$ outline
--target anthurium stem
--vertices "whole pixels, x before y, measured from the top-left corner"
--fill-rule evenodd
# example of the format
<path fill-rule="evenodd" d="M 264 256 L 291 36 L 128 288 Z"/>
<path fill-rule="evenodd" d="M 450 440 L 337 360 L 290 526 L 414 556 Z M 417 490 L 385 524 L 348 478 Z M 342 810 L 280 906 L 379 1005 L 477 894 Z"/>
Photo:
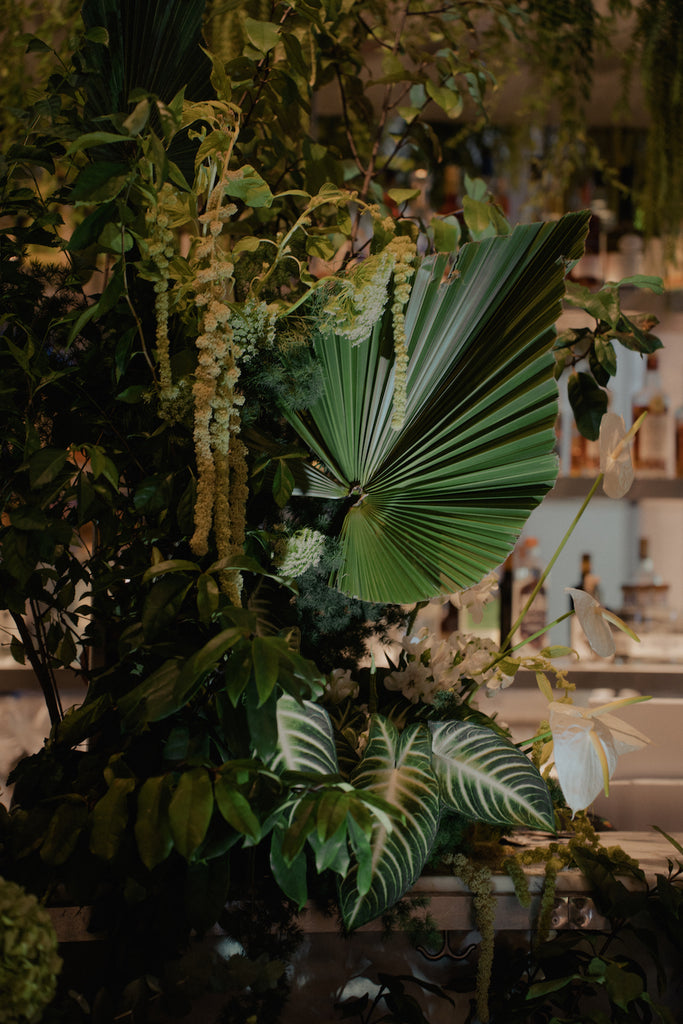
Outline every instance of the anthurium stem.
<path fill-rule="evenodd" d="M 540 576 L 518 617 L 501 647 L 501 651 L 506 651 L 515 633 L 542 587 L 552 568 L 566 544 L 582 515 L 604 478 L 604 471 L 601 471 L 596 478 L 587 495 L 551 559 Z M 623 448 L 631 442 L 645 419 L 647 410 L 638 417 L 629 430 L 610 453 L 610 458 L 615 459 L 620 455 Z"/>
<path fill-rule="evenodd" d="M 557 559 L 564 548 L 587 506 L 603 480 L 604 475 L 601 471 L 596 478 L 588 493 L 558 546 L 554 554 L 541 574 L 522 609 L 517 619 L 513 624 L 504 642 L 501 646 L 501 651 L 507 652 L 509 646 L 515 633 L 542 587 Z M 550 627 L 546 627 L 540 632 L 544 632 Z"/>
<path fill-rule="evenodd" d="M 523 647 L 532 641 L 543 635 L 555 626 L 573 615 L 575 611 L 571 610 L 564 613 L 546 625 L 535 633 L 524 639 L 508 650 L 505 650 L 505 656 L 506 656 Z"/>

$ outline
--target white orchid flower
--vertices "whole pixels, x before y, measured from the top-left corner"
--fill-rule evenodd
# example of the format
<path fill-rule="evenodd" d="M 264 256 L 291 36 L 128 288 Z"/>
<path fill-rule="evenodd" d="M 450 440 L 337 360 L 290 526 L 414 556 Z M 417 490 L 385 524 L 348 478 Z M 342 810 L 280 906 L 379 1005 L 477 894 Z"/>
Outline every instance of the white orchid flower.
<path fill-rule="evenodd" d="M 624 621 L 613 613 L 602 607 L 596 599 L 585 591 L 577 588 L 565 588 L 566 592 L 570 594 L 577 617 L 591 648 L 598 656 L 608 658 L 615 654 L 616 646 L 608 621 L 627 634 L 636 641 L 640 642 L 639 638 Z"/>
<path fill-rule="evenodd" d="M 490 572 L 480 582 L 464 590 L 459 591 L 451 595 L 450 600 L 452 605 L 457 609 L 469 611 L 473 622 L 478 623 L 482 620 L 484 606 L 494 599 L 497 594 L 499 585 L 497 572 Z"/>
<path fill-rule="evenodd" d="M 564 702 L 552 701 L 549 706 L 549 723 L 553 741 L 553 756 L 558 779 L 565 798 L 573 814 L 586 808 L 604 788 L 605 795 L 609 795 L 609 781 L 615 770 L 618 757 L 623 754 L 641 748 L 649 742 L 648 738 L 610 713 L 612 709 L 649 698 L 627 698 L 609 703 L 597 708 L 585 708 Z"/>

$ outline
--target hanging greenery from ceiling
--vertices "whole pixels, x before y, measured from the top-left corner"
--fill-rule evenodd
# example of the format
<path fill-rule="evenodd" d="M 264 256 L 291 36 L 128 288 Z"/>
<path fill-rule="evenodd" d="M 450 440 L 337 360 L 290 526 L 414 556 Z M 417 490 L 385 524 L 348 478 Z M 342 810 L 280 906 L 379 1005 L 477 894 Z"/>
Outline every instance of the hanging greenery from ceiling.
<path fill-rule="evenodd" d="M 639 67 L 645 89 L 645 99 L 650 119 L 645 164 L 645 183 L 640 199 L 644 229 L 647 234 L 668 237 L 670 249 L 683 217 L 683 73 L 683 20 L 680 0 L 644 0 L 637 7 L 637 26 L 635 38 L 634 62 Z"/>

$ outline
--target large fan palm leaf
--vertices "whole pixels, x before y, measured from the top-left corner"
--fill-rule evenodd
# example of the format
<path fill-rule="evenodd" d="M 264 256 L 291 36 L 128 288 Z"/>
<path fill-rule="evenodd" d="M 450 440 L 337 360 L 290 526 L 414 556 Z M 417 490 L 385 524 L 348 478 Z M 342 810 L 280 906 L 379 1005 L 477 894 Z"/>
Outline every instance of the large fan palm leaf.
<path fill-rule="evenodd" d="M 354 346 L 332 333 L 321 334 L 315 346 L 326 390 L 307 412 L 284 411 L 314 456 L 316 464 L 298 475 L 297 482 L 302 494 L 349 499 L 342 529 L 342 562 L 333 583 L 343 591 L 369 601 L 407 603 L 472 585 L 508 556 L 528 516 L 554 483 L 557 472 L 554 429 L 558 394 L 553 377 L 552 327 L 560 312 L 567 263 L 581 256 L 589 215 L 569 214 L 556 223 L 520 226 L 510 235 L 463 246 L 450 273 L 445 255 L 425 260 L 417 272 L 406 311 L 406 332 L 408 341 L 407 410 L 401 430 L 392 429 L 394 366 L 390 311 L 385 312 L 366 341 Z"/>

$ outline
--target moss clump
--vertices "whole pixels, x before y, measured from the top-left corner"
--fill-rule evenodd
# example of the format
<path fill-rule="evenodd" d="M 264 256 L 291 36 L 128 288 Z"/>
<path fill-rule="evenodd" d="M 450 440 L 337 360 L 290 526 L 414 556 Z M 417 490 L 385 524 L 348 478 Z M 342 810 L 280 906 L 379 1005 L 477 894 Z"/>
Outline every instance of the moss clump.
<path fill-rule="evenodd" d="M 57 976 L 63 963 L 57 953 L 57 937 L 49 915 L 34 896 L 15 883 L 0 878 L 0 1024 L 29 1024 L 39 1021 L 45 1008 L 55 995 Z"/>

